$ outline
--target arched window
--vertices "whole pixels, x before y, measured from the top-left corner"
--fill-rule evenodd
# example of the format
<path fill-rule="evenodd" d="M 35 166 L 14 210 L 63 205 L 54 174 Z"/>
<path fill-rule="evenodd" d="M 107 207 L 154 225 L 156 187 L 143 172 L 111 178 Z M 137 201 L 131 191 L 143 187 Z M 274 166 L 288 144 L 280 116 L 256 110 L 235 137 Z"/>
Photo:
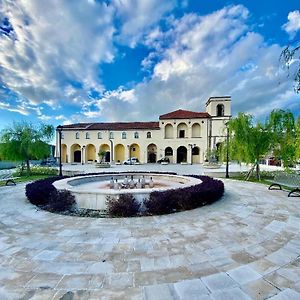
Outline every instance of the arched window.
<path fill-rule="evenodd" d="M 79 139 L 80 138 L 79 133 L 80 132 L 76 132 L 75 137 L 77 139 Z"/>
<path fill-rule="evenodd" d="M 102 139 L 102 133 L 100 132 L 98 132 L 98 139 Z"/>
<path fill-rule="evenodd" d="M 139 133 L 137 132 L 134 133 L 134 138 L 139 138 Z"/>
<path fill-rule="evenodd" d="M 224 105 L 222 104 L 218 104 L 217 107 L 217 116 L 224 116 Z"/>
<path fill-rule="evenodd" d="M 122 139 L 126 139 L 126 132 L 122 132 Z"/>
<path fill-rule="evenodd" d="M 114 136 L 113 132 L 109 132 L 109 138 L 112 139 L 114 138 Z"/>
<path fill-rule="evenodd" d="M 88 131 L 86 134 L 86 139 L 90 139 L 90 133 Z"/>
<path fill-rule="evenodd" d="M 172 156 L 173 154 L 173 149 L 171 147 L 167 147 L 165 150 L 165 156 Z"/>
<path fill-rule="evenodd" d="M 147 138 L 151 138 L 152 137 L 151 132 L 147 132 Z"/>

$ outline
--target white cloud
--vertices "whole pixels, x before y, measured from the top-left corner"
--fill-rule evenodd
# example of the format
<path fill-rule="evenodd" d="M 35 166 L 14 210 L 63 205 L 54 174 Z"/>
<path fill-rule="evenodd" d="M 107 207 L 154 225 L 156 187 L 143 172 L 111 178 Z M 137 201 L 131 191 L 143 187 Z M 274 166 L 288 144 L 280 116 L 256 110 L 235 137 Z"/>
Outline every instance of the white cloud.
<path fill-rule="evenodd" d="M 134 86 L 135 103 L 124 102 L 117 94 L 113 97 L 101 102 L 101 114 L 116 120 L 157 120 L 158 115 L 180 108 L 200 111 L 204 109 L 205 102 L 209 96 L 232 95 L 232 103 L 233 113 L 240 111 L 256 112 L 261 115 L 274 108 L 289 108 L 291 101 L 284 97 L 288 90 L 292 90 L 292 83 L 278 67 L 278 60 L 282 49 L 276 44 L 268 45 L 260 34 L 251 31 L 247 26 L 248 10 L 240 5 L 224 8 L 211 14 L 204 16 L 193 14 L 187 14 L 178 20 L 174 19 L 170 22 L 170 28 L 164 32 L 156 28 L 145 40 L 149 47 L 153 46 L 153 52 L 143 62 L 143 67 L 152 67 L 153 73 L 150 79 Z M 166 38 L 170 43 L 165 43 Z"/>
<path fill-rule="evenodd" d="M 113 0 L 112 2 L 114 7 L 116 8 L 116 13 L 117 17 L 121 20 L 120 32 L 118 36 L 120 42 L 134 48 L 139 41 L 147 32 L 148 30 L 158 22 L 159 22 L 163 15 L 171 11 L 177 4 L 177 0 L 163 0 L 165 1 L 157 0 Z"/>
<path fill-rule="evenodd" d="M 300 14 L 299 10 L 294 10 L 296 11 L 289 12 L 288 17 L 288 22 L 283 25 L 282 28 L 289 34 L 292 39 L 295 35 L 300 29 Z"/>
<path fill-rule="evenodd" d="M 90 89 L 102 91 L 103 87 L 99 75 L 98 63 L 112 61 L 114 55 L 113 40 L 114 29 L 113 22 L 113 8 L 104 4 L 92 2 L 78 1 L 32 1 L 18 0 L 13 2 L 2 0 L 0 6 L 0 19 L 7 17 L 13 28 L 13 36 L 9 37 L 5 35 L 0 35 L 0 75 L 3 85 L 23 97 L 29 104 L 36 105 L 42 103 L 64 101 L 70 102 L 79 97 L 86 98 Z"/>

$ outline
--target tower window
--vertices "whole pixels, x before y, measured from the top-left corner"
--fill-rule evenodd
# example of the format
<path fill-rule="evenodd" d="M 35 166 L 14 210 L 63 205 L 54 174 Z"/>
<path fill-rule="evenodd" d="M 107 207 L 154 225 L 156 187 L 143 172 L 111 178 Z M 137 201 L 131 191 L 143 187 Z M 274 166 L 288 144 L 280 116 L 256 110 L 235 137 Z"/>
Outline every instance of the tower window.
<path fill-rule="evenodd" d="M 126 139 L 126 132 L 122 132 L 122 139 Z"/>
<path fill-rule="evenodd" d="M 147 132 L 147 138 L 151 138 L 151 132 Z"/>
<path fill-rule="evenodd" d="M 218 104 L 217 107 L 217 116 L 219 117 L 220 116 L 224 116 L 224 105 L 222 104 Z"/>

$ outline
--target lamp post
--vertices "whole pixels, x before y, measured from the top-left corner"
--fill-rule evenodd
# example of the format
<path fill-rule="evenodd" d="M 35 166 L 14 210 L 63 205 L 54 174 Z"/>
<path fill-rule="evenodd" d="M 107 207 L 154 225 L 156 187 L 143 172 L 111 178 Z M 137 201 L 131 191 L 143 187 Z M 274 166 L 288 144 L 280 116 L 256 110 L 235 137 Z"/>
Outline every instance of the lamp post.
<path fill-rule="evenodd" d="M 84 150 L 86 146 L 84 144 L 82 147 L 82 165 L 84 165 Z"/>
<path fill-rule="evenodd" d="M 226 125 L 227 132 L 226 139 L 226 173 L 225 177 L 228 178 L 229 178 L 229 130 L 228 123 L 224 124 Z"/>
<path fill-rule="evenodd" d="M 110 160 L 111 165 L 113 162 L 113 143 L 112 139 L 109 139 L 111 147 Z"/>
<path fill-rule="evenodd" d="M 59 176 L 62 176 L 62 149 L 61 141 L 62 137 L 62 132 L 63 126 L 59 125 L 60 126 L 57 126 L 58 135 L 59 139 Z"/>

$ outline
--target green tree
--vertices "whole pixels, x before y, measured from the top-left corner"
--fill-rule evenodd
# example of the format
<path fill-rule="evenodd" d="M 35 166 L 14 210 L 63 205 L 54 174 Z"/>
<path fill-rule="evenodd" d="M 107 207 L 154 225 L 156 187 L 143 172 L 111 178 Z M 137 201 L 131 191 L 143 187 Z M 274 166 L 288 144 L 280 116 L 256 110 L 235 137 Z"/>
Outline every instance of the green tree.
<path fill-rule="evenodd" d="M 292 76 L 295 83 L 295 87 L 294 88 L 296 93 L 300 93 L 300 45 L 293 46 L 289 45 L 284 48 L 284 49 L 281 53 L 280 57 L 283 67 L 287 69 L 288 71 L 288 76 Z M 290 67 L 293 66 L 293 68 Z"/>
<path fill-rule="evenodd" d="M 237 117 L 229 121 L 228 126 L 229 126 L 230 140 L 230 150 L 231 158 L 243 162 L 253 165 L 246 177 L 247 181 L 249 179 L 255 168 L 256 170 L 256 176 L 259 181 L 260 179 L 260 170 L 259 165 L 260 159 L 264 158 L 268 152 L 270 148 L 271 144 L 271 137 L 267 129 L 264 125 L 260 123 L 254 124 L 252 116 L 243 113 L 239 113 Z"/>
<path fill-rule="evenodd" d="M 0 136 L 0 148 L 1 158 L 14 161 L 25 161 L 27 168 L 27 174 L 30 174 L 30 163 L 29 163 L 31 159 L 41 159 L 47 157 L 49 154 L 49 145 L 46 143 L 50 142 L 53 137 L 54 133 L 54 129 L 52 125 L 48 125 L 42 124 L 38 127 L 34 127 L 31 123 L 23 122 L 18 123 L 13 123 L 13 125 L 1 131 Z"/>
<path fill-rule="evenodd" d="M 294 115 L 289 111 L 278 109 L 271 112 L 269 117 L 267 121 L 267 125 L 270 133 L 272 137 L 272 150 L 275 156 L 281 159 L 285 168 L 287 168 L 295 162 L 296 156 L 296 139 L 295 122 Z"/>

